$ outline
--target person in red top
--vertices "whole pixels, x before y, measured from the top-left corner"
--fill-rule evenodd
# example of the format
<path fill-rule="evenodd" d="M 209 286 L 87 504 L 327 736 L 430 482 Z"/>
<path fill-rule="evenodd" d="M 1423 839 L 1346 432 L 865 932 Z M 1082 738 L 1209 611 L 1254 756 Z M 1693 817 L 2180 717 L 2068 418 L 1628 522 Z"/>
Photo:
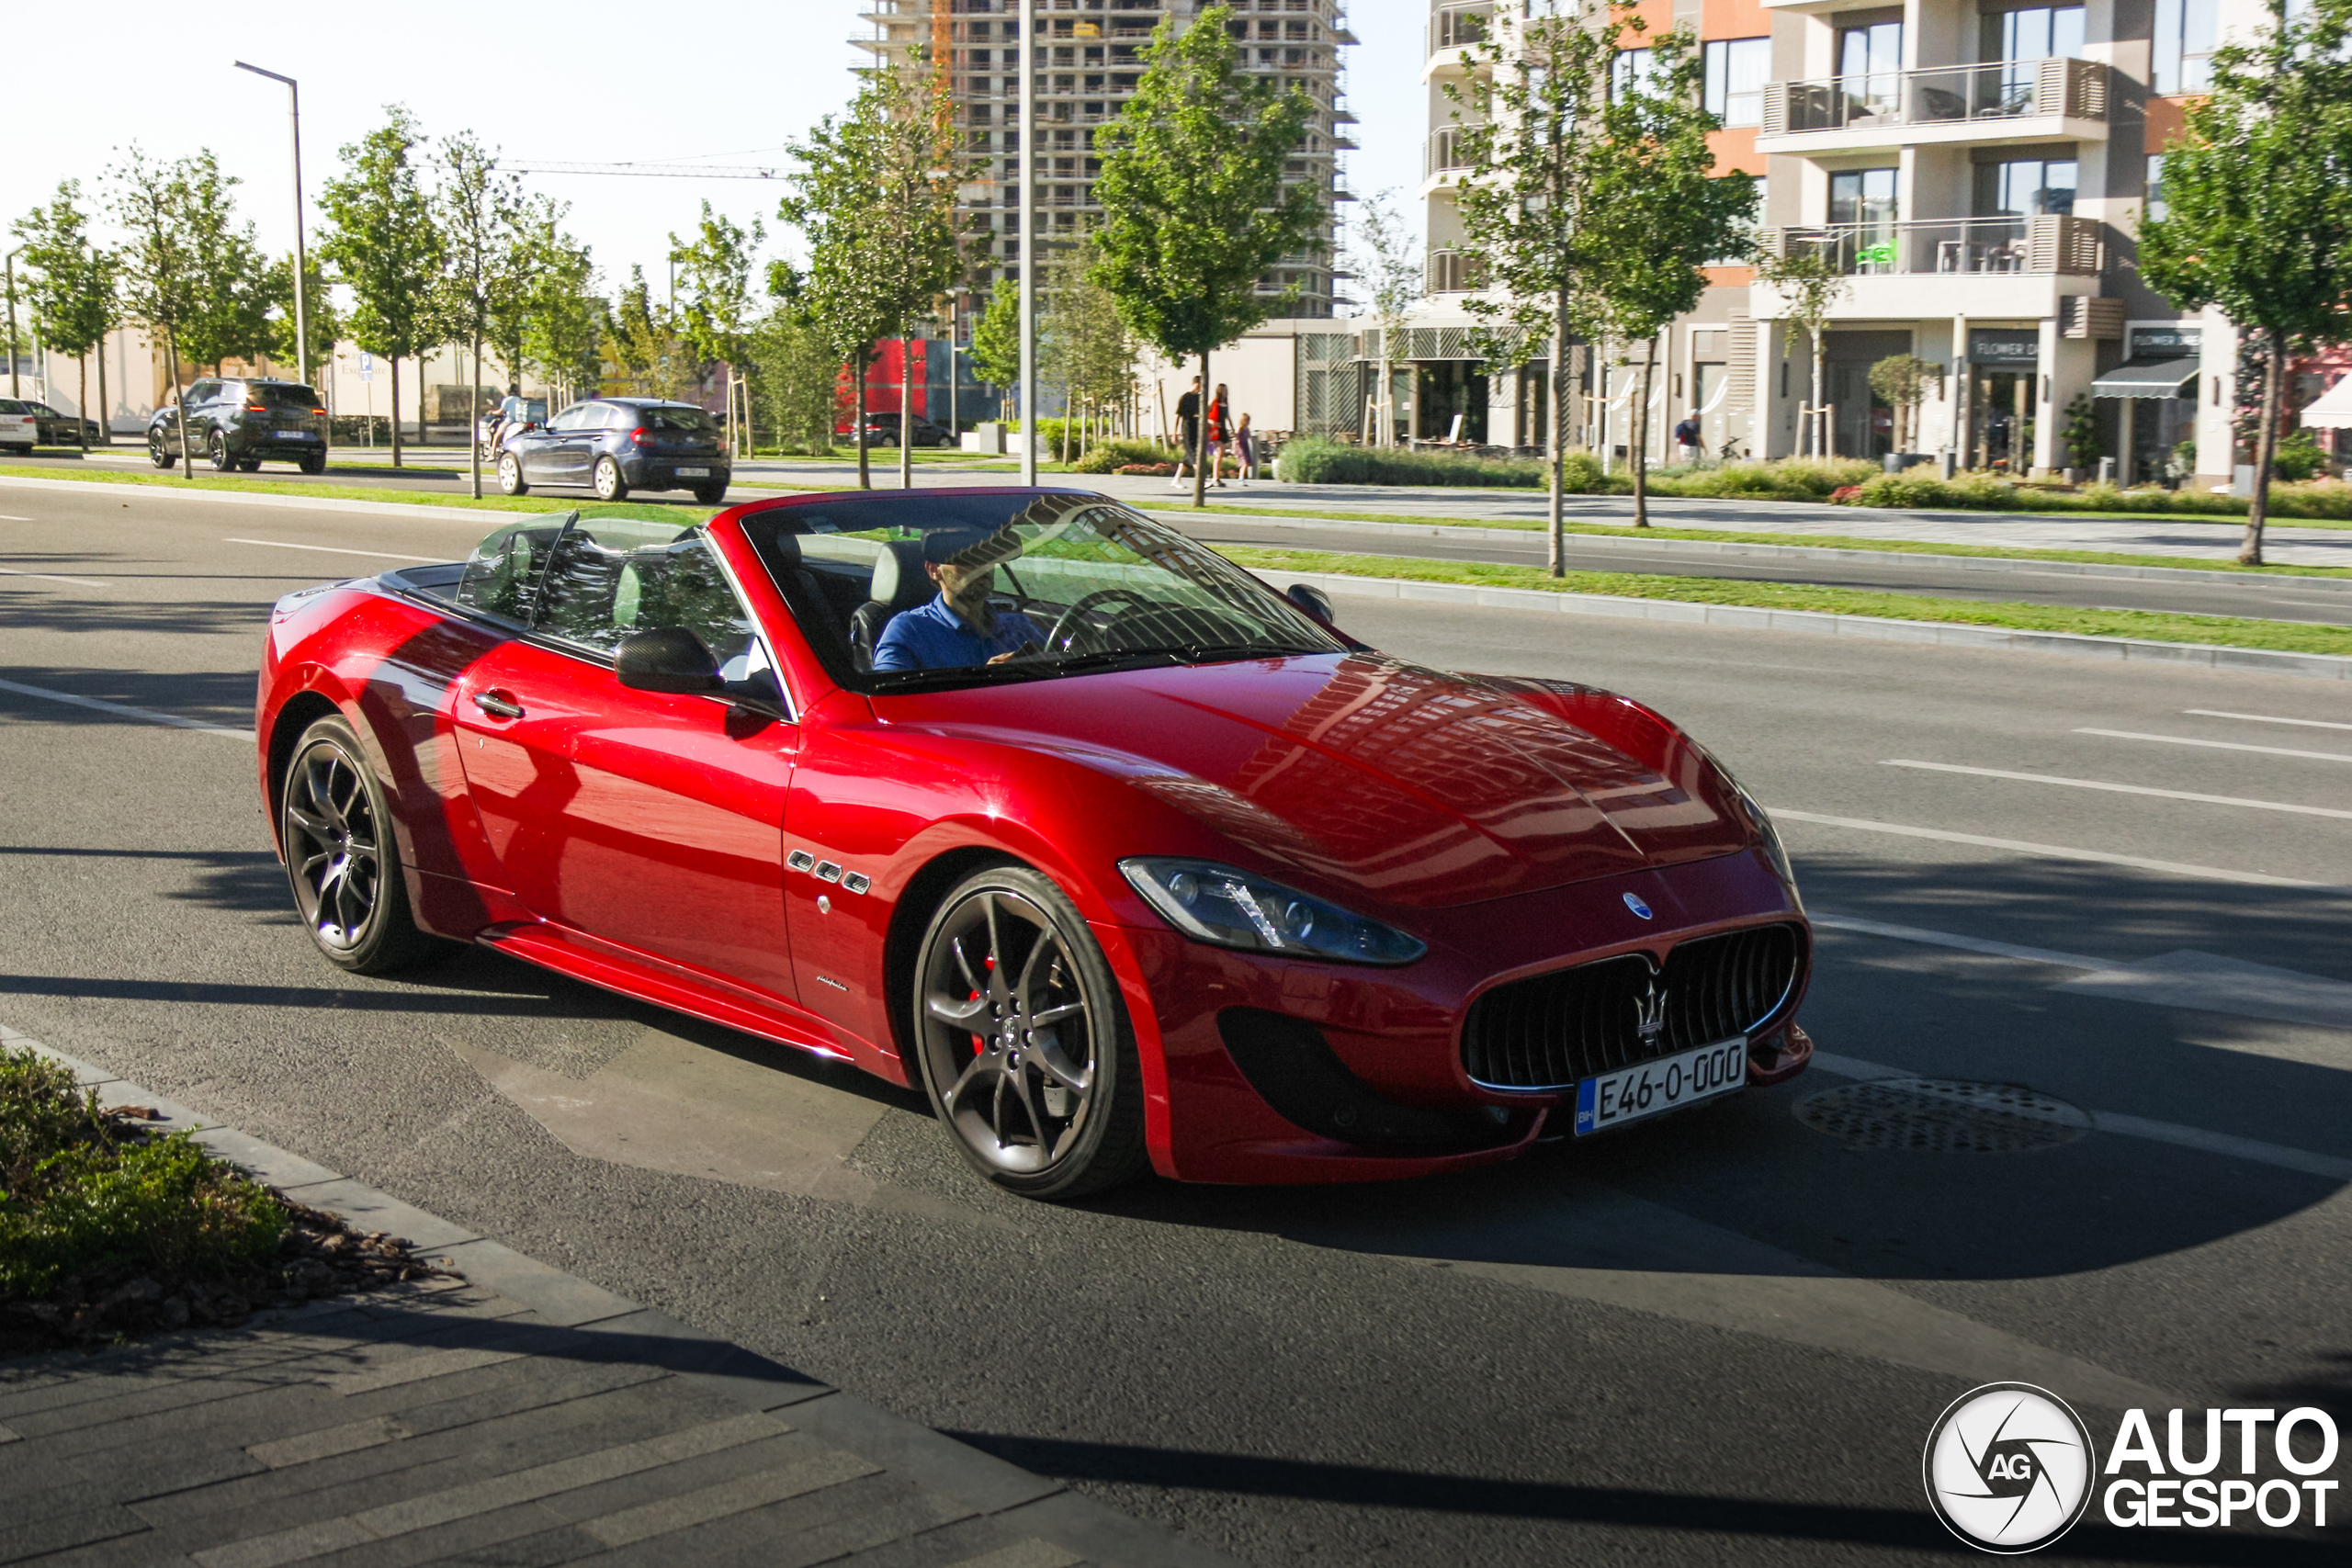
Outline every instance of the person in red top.
<path fill-rule="evenodd" d="M 1207 413 L 1206 434 L 1208 445 L 1207 475 L 1216 487 L 1224 488 L 1225 482 L 1222 477 L 1222 456 L 1231 438 L 1229 395 L 1226 384 L 1219 383 L 1216 388 Z"/>

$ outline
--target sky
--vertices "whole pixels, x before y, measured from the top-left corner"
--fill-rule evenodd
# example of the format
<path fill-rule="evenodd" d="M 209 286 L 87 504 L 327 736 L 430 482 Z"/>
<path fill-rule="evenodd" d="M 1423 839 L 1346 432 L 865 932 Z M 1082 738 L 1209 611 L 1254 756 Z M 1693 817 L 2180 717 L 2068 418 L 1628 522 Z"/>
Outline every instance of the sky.
<path fill-rule="evenodd" d="M 185 4 L 121 0 L 107 8 L 102 34 L 74 6 L 23 6 L 8 20 L 10 153 L 0 161 L 0 219 L 12 221 L 51 197 L 61 178 L 81 179 L 87 209 L 97 206 L 107 169 L 132 142 L 165 160 L 209 147 L 239 186 L 239 205 L 272 253 L 291 249 L 293 218 L 287 89 L 233 68 L 238 58 L 300 81 L 306 218 L 316 228 L 315 191 L 339 169 L 338 150 L 382 122 L 384 105 L 405 104 L 429 135 L 468 130 L 517 168 L 531 163 L 693 162 L 718 166 L 785 166 L 785 148 L 851 96 L 862 0 L 702 0 L 673 11 L 637 0 L 565 0 L 561 5 L 456 5 L 447 0 L 251 11 L 235 28 L 188 29 Z M 567 227 L 594 252 L 610 291 L 639 264 L 660 290 L 670 233 L 691 237 L 704 199 L 740 225 L 764 224 L 769 255 L 794 254 L 795 242 L 775 219 L 781 181 L 532 175 L 526 185 L 571 205 Z M 1419 175 L 1419 63 L 1427 0 L 1354 0 L 1347 88 L 1363 150 L 1347 156 L 1342 185 L 1362 196 L 1393 188 L 1407 207 Z M 1411 105 L 1408 113 L 1381 114 L 1381 104 Z"/>

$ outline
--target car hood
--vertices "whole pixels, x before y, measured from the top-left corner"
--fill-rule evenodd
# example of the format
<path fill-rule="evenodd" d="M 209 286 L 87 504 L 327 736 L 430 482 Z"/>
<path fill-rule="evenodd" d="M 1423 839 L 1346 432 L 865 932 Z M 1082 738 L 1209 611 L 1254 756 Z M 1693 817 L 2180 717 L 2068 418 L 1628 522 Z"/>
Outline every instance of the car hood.
<path fill-rule="evenodd" d="M 954 729 L 1063 756 L 1178 808 L 1265 860 L 1295 868 L 1311 882 L 1373 903 L 1411 908 L 1452 906 L 1737 852 L 1750 834 L 1721 774 L 1698 749 L 1675 738 L 1659 772 L 1502 686 L 1366 655 L 1307 657 L 1136 671 L 876 701 L 878 717 Z"/>

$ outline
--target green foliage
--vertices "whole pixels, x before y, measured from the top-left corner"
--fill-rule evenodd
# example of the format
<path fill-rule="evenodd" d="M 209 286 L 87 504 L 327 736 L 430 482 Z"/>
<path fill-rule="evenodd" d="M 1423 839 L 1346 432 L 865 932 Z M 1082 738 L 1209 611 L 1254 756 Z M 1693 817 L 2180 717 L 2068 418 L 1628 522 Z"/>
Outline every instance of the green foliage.
<path fill-rule="evenodd" d="M 335 344 L 345 334 L 345 324 L 335 306 L 317 255 L 307 255 L 306 314 L 301 318 L 308 333 L 308 362 L 313 377 L 322 379 L 324 367 L 330 364 Z M 266 353 L 272 359 L 288 367 L 298 367 L 293 278 L 295 259 L 289 254 L 271 262 L 264 287 L 269 310 Z"/>
<path fill-rule="evenodd" d="M 532 283 L 517 243 L 526 224 L 520 181 L 498 172 L 496 153 L 483 148 L 469 131 L 445 139 L 438 159 L 439 177 L 433 203 L 434 216 L 446 245 L 440 288 L 442 319 L 458 341 L 479 350 L 493 321 L 520 314 Z"/>
<path fill-rule="evenodd" d="M 602 303 L 593 298 L 594 268 L 585 247 L 578 244 L 561 227 L 569 208 L 543 196 L 516 195 L 499 236 L 506 251 L 497 270 L 506 285 L 490 292 L 484 336 L 492 356 L 509 378 L 518 378 L 533 371 L 552 381 L 594 381 L 594 350 L 602 326 Z"/>
<path fill-rule="evenodd" d="M 1389 367 L 1398 334 L 1405 331 L 1409 311 L 1424 292 L 1423 267 L 1409 227 L 1390 207 L 1391 192 L 1366 198 L 1360 206 L 1355 226 L 1355 250 L 1349 262 L 1358 279 L 1368 285 L 1372 319 L 1380 334 L 1382 348 L 1374 400 L 1380 414 L 1379 441 L 1385 446 L 1396 440 L 1393 379 Z"/>
<path fill-rule="evenodd" d="M 672 232 L 670 260 L 677 265 L 682 298 L 679 330 L 688 350 L 702 361 L 735 363 L 746 357 L 751 310 L 750 276 L 754 252 L 766 236 L 763 226 L 755 220 L 747 231 L 714 211 L 707 200 L 703 201 L 698 232 L 691 243 L 684 243 Z"/>
<path fill-rule="evenodd" d="M 259 357 L 270 345 L 268 275 L 250 223 L 237 224 L 232 190 L 238 181 L 223 175 L 209 149 L 166 166 L 150 162 L 134 144 L 125 163 L 114 171 L 116 220 L 132 237 L 124 254 L 124 299 L 128 314 L 164 334 L 174 358 L 214 367 L 228 357 Z"/>
<path fill-rule="evenodd" d="M 92 244 L 88 235 L 88 216 L 83 209 L 80 182 L 62 180 L 51 201 L 14 222 L 11 232 L 22 244 L 20 285 L 28 295 L 32 325 L 40 340 L 65 355 L 80 358 L 96 347 L 115 322 L 115 259 Z"/>
<path fill-rule="evenodd" d="M 1537 489 L 1547 482 L 1545 464 L 1538 460 L 1484 458 L 1453 453 L 1358 446 L 1303 436 L 1283 446 L 1278 474 L 1283 482 L 1488 486 Z M 1862 485 L 1882 472 L 1877 465 L 1860 459 L 1791 459 L 1654 473 L 1648 482 L 1657 493 L 1673 496 L 1817 502 L 1846 486 Z M 1562 458 L 1564 490 L 1570 494 L 1620 494 L 1631 491 L 1623 475 L 1605 475 L 1597 456 L 1573 449 Z"/>
<path fill-rule="evenodd" d="M 2274 472 L 2279 479 L 2290 481 L 2308 480 L 2321 470 L 2324 457 L 2313 433 L 2299 429 L 2279 442 L 2274 460 Z"/>
<path fill-rule="evenodd" d="M 830 450 L 834 428 L 840 360 L 821 328 L 790 302 L 780 302 L 754 324 L 748 340 L 747 368 L 759 406 L 763 411 L 780 445 L 817 454 Z"/>
<path fill-rule="evenodd" d="M 386 124 L 340 151 L 345 172 L 323 184 L 318 202 L 328 221 L 318 252 L 353 292 L 355 305 L 349 326 L 360 349 L 391 358 L 412 358 L 433 347 L 443 336 L 434 310 L 435 284 L 442 270 L 446 248 L 414 159 L 427 140 L 403 107 L 388 105 Z"/>
<path fill-rule="evenodd" d="M 1203 355 L 1260 323 L 1288 298 L 1258 293 L 1258 279 L 1284 256 L 1309 246 L 1321 214 L 1320 199 L 1307 185 L 1283 181 L 1283 164 L 1302 143 L 1312 106 L 1304 90 L 1238 71 L 1230 6 L 1209 6 L 1180 31 L 1174 16 L 1161 19 L 1146 48 L 1135 95 L 1095 137 L 1102 166 L 1094 192 L 1106 211 L 1091 271 L 1136 336 L 1173 360 Z"/>
<path fill-rule="evenodd" d="M 613 372 L 605 377 L 605 389 L 629 395 L 671 399 L 682 396 L 696 371 L 678 333 L 675 317 L 665 302 L 652 296 L 641 266 L 632 266 L 630 281 L 615 301 L 606 321 L 604 354 Z"/>
<path fill-rule="evenodd" d="M 2092 467 L 2105 455 L 2105 446 L 2100 437 L 2095 416 L 2095 404 L 2087 393 L 2077 393 L 2065 411 L 2066 420 L 2061 434 L 2076 467 Z"/>
<path fill-rule="evenodd" d="M 1871 365 L 1868 379 L 1872 389 L 1897 412 L 1896 450 L 1909 450 L 1917 438 L 1917 412 L 1930 384 L 1939 377 L 1943 367 L 1906 352 L 1885 357 Z"/>
<path fill-rule="evenodd" d="M 0 1051 L 0 1299 L 46 1295 L 66 1273 L 93 1267 L 127 1266 L 177 1275 L 213 1273 L 266 1257 L 276 1248 L 288 1220 L 283 1204 L 182 1134 L 150 1141 L 119 1134 L 98 1116 L 94 1096 L 76 1091 L 71 1073 L 24 1050 Z"/>
<path fill-rule="evenodd" d="M 1099 442 L 1090 447 L 1071 466 L 1072 471 L 1091 474 L 1114 473 L 1128 466 L 1162 464 L 1170 461 L 1170 454 L 1165 447 L 1148 441 L 1122 437 Z"/>
<path fill-rule="evenodd" d="M 1019 288 L 1016 280 L 1001 276 L 994 284 L 985 305 L 974 321 L 968 354 L 981 380 L 1001 389 L 1014 385 L 1020 377 Z"/>

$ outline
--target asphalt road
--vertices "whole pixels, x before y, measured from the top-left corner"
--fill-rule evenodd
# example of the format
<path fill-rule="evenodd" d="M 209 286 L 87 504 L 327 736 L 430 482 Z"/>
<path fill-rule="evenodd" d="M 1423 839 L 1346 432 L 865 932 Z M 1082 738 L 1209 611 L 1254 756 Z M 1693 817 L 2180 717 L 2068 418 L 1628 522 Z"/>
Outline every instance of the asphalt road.
<path fill-rule="evenodd" d="M 1633 572 L 1821 585 L 1937 596 L 2352 625 L 2352 580 L 2267 579 L 2230 581 L 2083 576 L 2035 563 L 1887 553 L 1870 560 L 1724 557 L 1568 535 L 1566 558 L 1570 570 Z M 1104 484 L 1205 542 L 1542 566 L 1547 561 L 1545 536 L 1452 537 L 1328 521 L 1309 528 L 1165 509 L 1164 487 L 1144 488 L 1114 475 L 1106 479 L 1057 478 L 1055 482 Z M 465 494 L 470 478 L 447 451 L 429 450 L 418 464 L 397 471 L 384 466 L 335 468 L 325 479 L 339 485 Z M 729 494 L 739 502 L 811 484 L 839 485 L 854 475 L 838 465 L 762 461 Z M 1751 526 L 1772 508 L 1762 503 L 1683 502 L 1690 515 L 1661 513 L 1660 522 L 1713 528 L 1735 518 Z M 972 471 L 965 465 L 925 464 L 918 475 L 923 484 L 1009 482 L 1009 475 Z M 1618 523 L 1628 503 L 1611 497 L 1580 502 L 1580 514 Z M 681 491 L 637 493 L 632 502 L 696 507 L 691 496 Z M 1260 491 L 1228 490 L 1218 502 L 1256 505 Z M 304 480 L 292 468 L 273 464 L 257 477 Z M 1849 522 L 1858 515 L 1847 509 L 1783 508 L 1789 513 L 1834 511 Z M 895 468 L 876 463 L 876 477 L 886 488 L 895 482 Z M 1521 497 L 1498 509 L 1514 516 L 1530 503 Z M 1276 504 L 1295 507 L 1297 487 L 1289 487 Z M 593 502 L 589 492 L 542 491 Z"/>
<path fill-rule="evenodd" d="M 0 1021 L 546 1259 L 1261 1564 L 1898 1563 L 1967 1556 L 1922 1506 L 1919 1449 L 1937 1413 L 1973 1384 L 2019 1378 L 2066 1395 L 2108 1442 L 2123 1406 L 2165 1407 L 2324 1405 L 2352 1419 L 2352 715 L 2334 682 L 1392 602 L 1349 605 L 1350 629 L 1399 654 L 1450 667 L 1571 676 L 1627 691 L 1679 717 L 1780 812 L 1823 937 L 1805 1021 L 1826 1055 L 1804 1077 L 1674 1120 L 1458 1179 L 1374 1189 L 1213 1190 L 1149 1183 L 1069 1209 L 1003 1199 L 972 1179 L 912 1096 L 472 950 L 395 981 L 349 979 L 311 954 L 267 850 L 247 741 L 60 699 L 72 696 L 232 730 L 249 723 L 260 618 L 282 591 L 376 563 L 369 551 L 447 558 L 475 524 L 17 490 L 0 494 Z M 2035 1123 L 2052 1145 L 2016 1152 L 1870 1151 L 1817 1129 L 1833 1093 L 1888 1074 L 2017 1085 L 2100 1118 L 2097 1131 L 2054 1109 Z M 2091 1517 L 2052 1556 L 2160 1562 L 2340 1562 L 2341 1517 L 2327 1530 L 2120 1531 Z"/>

